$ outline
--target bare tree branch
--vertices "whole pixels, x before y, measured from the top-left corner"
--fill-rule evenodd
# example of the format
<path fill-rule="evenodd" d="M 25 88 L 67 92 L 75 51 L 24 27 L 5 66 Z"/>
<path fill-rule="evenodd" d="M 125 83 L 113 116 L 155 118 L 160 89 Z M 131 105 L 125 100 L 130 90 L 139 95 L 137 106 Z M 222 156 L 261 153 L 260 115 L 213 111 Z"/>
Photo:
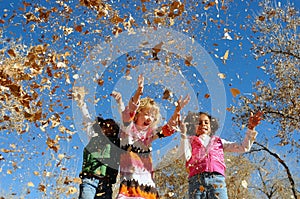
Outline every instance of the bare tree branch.
<path fill-rule="evenodd" d="M 281 116 L 285 118 L 287 118 L 293 120 L 299 121 L 299 119 L 294 117 L 292 117 L 283 113 L 282 113 L 279 111 L 265 111 L 264 113 L 276 114 Z"/>
<path fill-rule="evenodd" d="M 280 50 L 276 50 L 269 48 L 272 53 L 279 54 L 283 54 L 288 55 L 294 57 L 298 59 L 300 59 L 300 56 L 293 54 L 293 53 Z"/>
<path fill-rule="evenodd" d="M 284 167 L 287 174 L 288 179 L 291 185 L 291 187 L 293 194 L 294 197 L 297 198 L 297 191 L 295 187 L 295 183 L 289 168 L 286 163 L 285 163 L 283 159 L 280 158 L 278 154 L 271 151 L 266 147 L 263 145 L 257 142 L 255 142 L 253 143 L 261 147 L 261 149 L 259 150 L 263 150 L 267 152 L 272 156 L 275 157 L 278 162 Z M 259 151 L 258 149 L 254 150 L 252 150 L 249 152 L 254 151 Z"/>

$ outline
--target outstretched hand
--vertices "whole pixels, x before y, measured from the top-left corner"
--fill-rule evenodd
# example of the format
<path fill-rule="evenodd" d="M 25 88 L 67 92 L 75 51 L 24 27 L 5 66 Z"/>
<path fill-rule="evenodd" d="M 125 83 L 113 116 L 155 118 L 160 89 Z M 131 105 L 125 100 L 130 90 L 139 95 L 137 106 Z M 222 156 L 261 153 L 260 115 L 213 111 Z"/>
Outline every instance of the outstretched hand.
<path fill-rule="evenodd" d="M 181 110 L 189 103 L 190 99 L 191 99 L 189 93 L 183 100 L 181 95 L 178 101 L 177 102 L 176 109 L 179 113 L 180 111 Z"/>
<path fill-rule="evenodd" d="M 141 73 L 138 77 L 138 83 L 137 81 L 138 85 L 138 88 L 142 94 L 143 91 L 144 85 L 144 78 L 142 74 Z"/>
<path fill-rule="evenodd" d="M 180 127 L 179 123 L 181 122 L 179 122 L 180 116 L 180 112 L 185 106 L 185 105 L 189 103 L 190 99 L 190 95 L 187 95 L 183 100 L 181 95 L 177 102 L 175 110 L 173 115 L 169 121 L 168 123 L 174 127 L 179 125 Z"/>
<path fill-rule="evenodd" d="M 262 121 L 263 112 L 260 111 L 254 114 L 253 113 L 253 112 L 250 113 L 250 117 L 248 123 L 248 127 L 251 131 L 252 130 L 259 124 L 260 124 L 261 119 Z"/>
<path fill-rule="evenodd" d="M 178 122 L 181 134 L 182 135 L 186 135 L 187 131 L 187 123 L 183 122 L 185 121 L 185 117 L 184 119 L 180 119 L 179 117 Z"/>
<path fill-rule="evenodd" d="M 122 97 L 121 93 L 117 92 L 118 91 L 113 91 L 111 94 L 112 98 L 113 96 L 114 98 L 119 105 L 123 104 L 122 103 Z"/>

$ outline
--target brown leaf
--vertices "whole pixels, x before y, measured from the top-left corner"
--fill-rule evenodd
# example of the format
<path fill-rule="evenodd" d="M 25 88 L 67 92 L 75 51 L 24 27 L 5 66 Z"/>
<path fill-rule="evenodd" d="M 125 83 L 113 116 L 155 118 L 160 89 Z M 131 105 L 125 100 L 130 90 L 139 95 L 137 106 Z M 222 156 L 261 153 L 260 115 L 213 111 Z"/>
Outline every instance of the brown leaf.
<path fill-rule="evenodd" d="M 261 21 L 264 21 L 265 19 L 265 17 L 264 16 L 260 16 L 257 18 Z"/>
<path fill-rule="evenodd" d="M 12 57 L 16 57 L 16 55 L 13 49 L 10 49 L 6 52 Z"/>
<path fill-rule="evenodd" d="M 75 178 L 74 177 L 73 182 L 77 184 L 81 184 L 82 182 L 81 178 Z"/>
<path fill-rule="evenodd" d="M 76 25 L 75 27 L 75 31 L 80 32 L 82 32 L 83 27 L 81 26 L 83 25 Z"/>
<path fill-rule="evenodd" d="M 144 5 L 146 4 L 142 4 L 142 12 L 146 12 L 147 10 L 146 6 Z"/>
<path fill-rule="evenodd" d="M 116 14 L 114 14 L 112 18 L 110 18 L 111 23 L 112 23 L 116 25 L 120 23 L 122 23 L 126 20 L 120 17 Z"/>
<path fill-rule="evenodd" d="M 205 187 L 201 185 L 199 188 L 200 191 L 203 192 L 205 191 Z"/>
<path fill-rule="evenodd" d="M 208 9 L 216 4 L 215 2 L 210 2 L 204 6 L 204 10 L 208 10 Z"/>
<path fill-rule="evenodd" d="M 240 91 L 239 90 L 235 88 L 231 88 L 230 90 L 233 96 L 234 97 L 235 97 L 240 94 Z"/>
<path fill-rule="evenodd" d="M 191 56 L 186 56 L 185 61 L 185 65 L 190 66 L 192 66 L 191 62 L 193 59 L 193 57 Z"/>
<path fill-rule="evenodd" d="M 104 82 L 104 80 L 102 79 L 98 79 L 97 82 L 99 86 L 103 86 Z"/>
<path fill-rule="evenodd" d="M 42 116 L 42 111 L 41 109 L 39 110 L 34 113 L 29 113 L 25 111 L 24 112 L 24 117 L 28 120 L 32 122 L 35 122 L 40 120 Z"/>
<path fill-rule="evenodd" d="M 257 81 L 255 84 L 256 87 L 262 84 L 262 82 L 261 81 Z"/>
<path fill-rule="evenodd" d="M 230 112 L 233 110 L 233 107 L 227 107 L 226 110 Z"/>
<path fill-rule="evenodd" d="M 48 147 L 56 152 L 58 151 L 60 147 L 58 143 L 57 139 L 54 140 L 48 137 L 46 143 Z"/>
<path fill-rule="evenodd" d="M 171 92 L 167 89 L 166 89 L 163 94 L 162 100 L 163 99 L 168 100 L 170 98 L 171 94 Z"/>
<path fill-rule="evenodd" d="M 46 192 L 46 186 L 42 184 L 40 184 L 39 183 L 38 190 L 42 192 Z"/>

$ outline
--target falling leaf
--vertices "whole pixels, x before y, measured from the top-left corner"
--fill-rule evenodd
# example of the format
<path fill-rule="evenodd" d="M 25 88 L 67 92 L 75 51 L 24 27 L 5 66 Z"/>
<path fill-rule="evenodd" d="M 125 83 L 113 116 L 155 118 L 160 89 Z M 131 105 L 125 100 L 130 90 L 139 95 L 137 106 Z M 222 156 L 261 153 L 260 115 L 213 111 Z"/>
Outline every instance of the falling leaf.
<path fill-rule="evenodd" d="M 231 107 L 227 107 L 226 110 L 230 112 L 234 109 Z"/>
<path fill-rule="evenodd" d="M 59 154 L 58 157 L 59 160 L 61 160 L 66 156 L 63 154 Z"/>
<path fill-rule="evenodd" d="M 12 57 L 16 57 L 16 55 L 13 49 L 10 49 L 7 51 L 10 56 Z"/>
<path fill-rule="evenodd" d="M 58 151 L 60 147 L 58 143 L 57 139 L 54 140 L 48 137 L 46 143 L 50 149 L 54 150 L 56 153 Z"/>
<path fill-rule="evenodd" d="M 230 90 L 233 96 L 234 97 L 235 97 L 240 94 L 240 91 L 239 90 L 235 88 L 231 88 Z"/>
<path fill-rule="evenodd" d="M 28 182 L 27 185 L 27 186 L 31 187 L 34 187 L 34 184 L 32 182 Z"/>
<path fill-rule="evenodd" d="M 76 27 L 75 25 L 75 30 L 78 32 L 82 32 L 83 26 L 81 25 L 77 25 Z"/>
<path fill-rule="evenodd" d="M 208 10 L 208 9 L 216 4 L 215 2 L 210 2 L 204 6 L 204 10 Z"/>
<path fill-rule="evenodd" d="M 174 195 L 174 192 L 168 192 L 168 196 L 171 197 L 175 196 Z"/>
<path fill-rule="evenodd" d="M 191 56 L 186 56 L 185 61 L 185 65 L 188 66 L 192 66 L 191 62 L 193 59 L 193 57 Z"/>
<path fill-rule="evenodd" d="M 226 78 L 226 75 L 223 73 L 218 73 L 219 78 L 224 79 Z"/>
<path fill-rule="evenodd" d="M 75 80 L 79 78 L 79 75 L 78 74 L 74 74 L 73 76 L 73 80 L 74 78 Z"/>
<path fill-rule="evenodd" d="M 241 183 L 241 184 L 244 188 L 248 188 L 248 184 L 247 181 L 243 180 Z"/>
<path fill-rule="evenodd" d="M 97 82 L 99 86 L 103 86 L 104 84 L 104 80 L 102 79 L 98 79 Z"/>
<path fill-rule="evenodd" d="M 229 54 L 229 50 L 226 50 L 226 51 L 222 59 L 224 64 L 225 64 L 227 59 L 228 59 Z"/>
<path fill-rule="evenodd" d="M 82 183 L 82 179 L 80 178 L 75 178 L 74 177 L 73 182 L 77 184 L 81 184 Z"/>
<path fill-rule="evenodd" d="M 39 172 L 37 171 L 32 172 L 35 174 L 33 175 L 39 176 Z"/>
<path fill-rule="evenodd" d="M 158 53 L 161 51 L 162 45 L 165 43 L 161 42 L 159 44 L 155 45 L 152 49 L 152 55 L 155 60 L 158 60 L 158 56 L 157 58 Z"/>
<path fill-rule="evenodd" d="M 171 94 L 171 92 L 167 89 L 166 89 L 163 94 L 162 100 L 163 99 L 168 100 L 170 98 Z"/>
<path fill-rule="evenodd" d="M 232 38 L 229 34 L 228 32 L 225 32 L 223 37 L 221 38 L 223 39 L 232 40 Z"/>
<path fill-rule="evenodd" d="M 67 191 L 66 195 L 69 195 L 77 193 L 78 191 L 76 187 L 68 187 L 68 191 Z"/>
<path fill-rule="evenodd" d="M 205 94 L 205 96 L 204 96 L 207 100 L 210 96 L 210 94 Z"/>
<path fill-rule="evenodd" d="M 46 192 L 46 186 L 42 184 L 40 184 L 39 183 L 38 190 L 42 192 Z"/>
<path fill-rule="evenodd" d="M 199 188 L 200 191 L 203 192 L 205 191 L 205 187 L 201 185 Z"/>
<path fill-rule="evenodd" d="M 255 84 L 256 88 L 257 87 L 263 83 L 261 81 L 257 81 Z"/>
<path fill-rule="evenodd" d="M 265 16 L 260 16 L 257 18 L 261 21 L 264 21 L 265 20 Z"/>

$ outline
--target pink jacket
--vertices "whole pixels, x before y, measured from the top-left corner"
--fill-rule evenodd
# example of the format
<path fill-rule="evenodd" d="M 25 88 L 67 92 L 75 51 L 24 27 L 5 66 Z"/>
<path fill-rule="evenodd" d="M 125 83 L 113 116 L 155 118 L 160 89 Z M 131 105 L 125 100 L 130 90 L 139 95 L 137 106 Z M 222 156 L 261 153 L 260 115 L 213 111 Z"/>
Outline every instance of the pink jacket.
<path fill-rule="evenodd" d="M 182 139 L 182 146 L 184 146 L 184 150 L 186 162 L 186 167 L 189 173 L 189 178 L 197 174 L 205 172 L 217 172 L 225 176 L 226 165 L 224 161 L 224 152 L 237 152 L 241 153 L 246 152 L 250 150 L 253 143 L 257 134 L 257 132 L 253 130 L 248 130 L 245 137 L 243 143 L 230 142 L 220 138 L 216 136 L 212 136 L 210 141 L 206 148 L 203 144 L 203 142 L 200 137 L 194 136 L 189 136 L 187 139 L 185 138 Z"/>
<path fill-rule="evenodd" d="M 190 140 L 192 151 L 192 155 L 190 159 L 186 162 L 186 166 L 189 171 L 189 177 L 191 177 L 197 174 L 205 172 L 217 172 L 223 175 L 225 175 L 225 171 L 226 167 L 224 161 L 223 145 L 220 138 L 215 136 L 213 136 L 211 141 L 207 148 L 205 147 L 197 136 L 192 136 L 191 135 Z"/>

